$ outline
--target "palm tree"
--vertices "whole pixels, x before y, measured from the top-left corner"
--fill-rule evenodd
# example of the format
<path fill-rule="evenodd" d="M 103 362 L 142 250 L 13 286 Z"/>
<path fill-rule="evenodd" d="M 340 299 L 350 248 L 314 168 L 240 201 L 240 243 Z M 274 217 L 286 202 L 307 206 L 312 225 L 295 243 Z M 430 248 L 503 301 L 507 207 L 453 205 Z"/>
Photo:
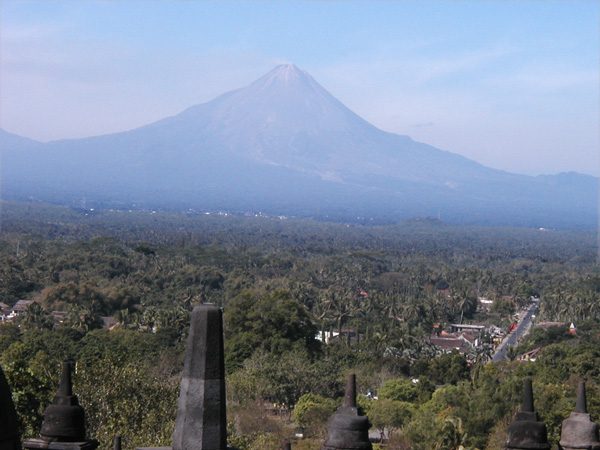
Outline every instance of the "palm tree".
<path fill-rule="evenodd" d="M 64 323 L 72 327 L 81 329 L 88 331 L 98 328 L 102 326 L 99 316 L 93 313 L 89 308 L 76 305 L 70 305 L 68 309 L 68 313 Z"/>
<path fill-rule="evenodd" d="M 464 295 L 458 298 L 457 305 L 461 313 L 460 318 L 460 322 L 458 323 L 462 324 L 463 322 L 464 314 L 465 310 L 470 308 L 472 306 L 472 302 L 471 299 L 468 295 Z"/>
<path fill-rule="evenodd" d="M 53 329 L 54 321 L 51 315 L 45 311 L 39 303 L 35 302 L 29 304 L 23 313 L 19 316 L 18 321 L 19 325 L 25 328 L 49 329 Z"/>
<path fill-rule="evenodd" d="M 116 314 L 116 318 L 118 322 L 118 326 L 121 327 L 125 328 L 128 324 L 130 320 L 130 314 L 128 309 L 121 309 L 123 310 L 119 310 Z"/>
<path fill-rule="evenodd" d="M 463 427 L 461 418 L 457 417 L 456 418 L 450 417 L 444 420 L 444 422 L 441 429 L 438 434 L 438 441 L 435 448 L 438 450 L 457 450 L 463 447 L 467 438 L 467 434 Z"/>
<path fill-rule="evenodd" d="M 412 300 L 406 303 L 403 308 L 403 315 L 406 320 L 413 320 L 418 318 L 422 313 L 422 309 L 416 299 L 412 299 Z"/>
<path fill-rule="evenodd" d="M 157 324 L 157 319 L 159 315 L 158 307 L 150 306 L 143 311 L 141 319 L 143 324 L 148 331 L 154 332 Z"/>
<path fill-rule="evenodd" d="M 506 351 L 505 355 L 506 359 L 510 361 L 514 361 L 517 358 L 518 354 L 517 347 L 515 346 L 509 346 Z"/>

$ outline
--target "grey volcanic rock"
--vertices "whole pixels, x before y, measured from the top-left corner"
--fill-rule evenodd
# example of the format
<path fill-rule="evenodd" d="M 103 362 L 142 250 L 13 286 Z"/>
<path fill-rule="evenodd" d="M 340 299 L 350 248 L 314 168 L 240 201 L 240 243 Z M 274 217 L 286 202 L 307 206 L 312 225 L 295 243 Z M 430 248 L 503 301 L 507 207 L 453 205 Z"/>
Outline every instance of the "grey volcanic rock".
<path fill-rule="evenodd" d="M 435 216 L 454 223 L 520 225 L 540 227 L 594 227 L 597 219 L 598 178 L 576 174 L 533 177 L 512 174 L 488 168 L 465 158 L 376 128 L 345 107 L 304 71 L 290 64 L 279 66 L 247 87 L 226 93 L 207 103 L 191 107 L 179 114 L 127 132 L 88 138 L 41 143 L 1 132 L 3 197 L 14 199 L 33 198 L 58 202 L 78 202 L 84 196 L 90 204 L 117 206 L 134 204 L 155 207 L 226 209 L 355 220 L 357 216 L 374 218 L 378 222 L 400 220 L 416 216 Z"/>

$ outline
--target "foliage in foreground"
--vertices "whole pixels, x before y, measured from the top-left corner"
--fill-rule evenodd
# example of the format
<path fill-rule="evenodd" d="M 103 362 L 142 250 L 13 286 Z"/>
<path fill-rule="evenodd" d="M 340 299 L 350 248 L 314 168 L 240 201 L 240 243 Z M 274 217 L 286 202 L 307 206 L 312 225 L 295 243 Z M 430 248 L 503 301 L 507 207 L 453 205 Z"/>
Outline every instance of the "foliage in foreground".
<path fill-rule="evenodd" d="M 189 309 L 203 301 L 225 307 L 230 443 L 243 450 L 275 450 L 295 435 L 291 419 L 305 428 L 307 438 L 293 443 L 296 450 L 320 449 L 328 414 L 340 404 L 347 373 L 357 373 L 360 406 L 370 415 L 373 425 L 386 433 L 386 449 L 502 449 L 507 427 L 520 401 L 523 379 L 533 376 L 537 409 L 548 427 L 550 439 L 556 444 L 561 421 L 573 410 L 577 380 L 587 379 L 589 408 L 597 420 L 600 414 L 600 342 L 600 284 L 594 233 L 508 229 L 459 228 L 428 220 L 383 227 L 357 227 L 279 219 L 108 212 L 85 216 L 69 209 L 39 210 L 28 204 L 25 217 L 17 206 L 4 215 L 0 243 L 0 300 L 10 305 L 22 298 L 38 300 L 16 323 L 0 325 L 0 360 L 11 386 L 25 437 L 38 435 L 43 412 L 56 391 L 61 359 L 78 360 L 74 389 L 87 411 L 90 434 L 100 439 L 102 449 L 109 449 L 114 435 L 123 434 L 125 447 L 169 444 L 172 434 Z M 544 346 L 535 363 L 510 362 L 468 365 L 464 356 L 457 354 L 440 355 L 424 342 L 434 323 L 489 319 L 504 327 L 517 306 L 527 303 L 531 295 L 540 295 L 538 319 L 577 323 L 578 338 L 563 329 L 536 330 L 513 355 Z M 341 327 L 357 330 L 359 342 L 336 339 L 324 346 L 314 339 L 316 330 L 328 333 Z M 476 298 L 482 296 L 495 300 L 492 319 L 477 311 Z M 49 312 L 58 310 L 67 314 L 62 327 L 53 329 Z M 111 316 L 119 324 L 112 332 L 101 328 L 100 316 Z M 287 412 L 290 408 L 294 417 L 271 415 L 270 410 Z"/>

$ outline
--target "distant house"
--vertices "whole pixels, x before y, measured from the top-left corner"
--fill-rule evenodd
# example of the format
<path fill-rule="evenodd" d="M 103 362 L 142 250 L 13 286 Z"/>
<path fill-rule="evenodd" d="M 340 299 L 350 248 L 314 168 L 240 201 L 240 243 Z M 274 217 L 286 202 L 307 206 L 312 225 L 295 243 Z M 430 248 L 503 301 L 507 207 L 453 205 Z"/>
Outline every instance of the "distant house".
<path fill-rule="evenodd" d="M 103 328 L 109 329 L 111 330 L 117 325 L 118 321 L 118 320 L 113 317 L 109 316 L 101 316 L 100 319 L 101 319 Z"/>
<path fill-rule="evenodd" d="M 6 304 L 2 302 L 0 302 L 0 322 L 4 322 L 6 321 L 6 317 L 9 315 L 10 311 L 10 307 Z"/>
<path fill-rule="evenodd" d="M 465 336 L 446 333 L 442 333 L 441 335 L 437 336 L 430 336 L 429 343 L 435 346 L 444 353 L 449 353 L 455 350 L 462 354 L 466 355 L 473 346 L 473 344 L 470 340 L 465 338 Z"/>
<path fill-rule="evenodd" d="M 31 300 L 18 300 L 15 304 L 11 309 L 9 314 L 5 317 L 7 321 L 11 321 L 13 320 L 19 315 L 26 311 L 28 307 L 32 304 L 37 302 Z"/>
<path fill-rule="evenodd" d="M 522 361 L 535 361 L 537 356 L 542 349 L 543 351 L 543 347 L 539 347 L 537 348 L 532 350 L 521 355 L 517 357 L 517 360 Z"/>
<path fill-rule="evenodd" d="M 356 343 L 358 339 L 362 338 L 362 335 L 357 337 L 357 331 L 354 329 L 342 329 L 341 332 L 337 328 L 330 331 L 332 332 L 324 331 L 326 332 L 320 331 L 316 334 L 316 339 L 326 344 L 332 341 L 339 339 L 343 337 L 346 339 L 350 339 L 350 344 Z"/>
<path fill-rule="evenodd" d="M 54 317 L 58 323 L 62 323 L 66 318 L 68 314 L 68 312 L 64 311 L 53 311 L 50 313 L 52 317 Z"/>
<path fill-rule="evenodd" d="M 567 324 L 563 322 L 541 322 L 537 324 L 536 323 L 536 328 L 540 328 L 547 329 L 553 326 L 563 326 Z"/>
<path fill-rule="evenodd" d="M 486 330 L 487 327 L 485 325 L 463 324 L 451 324 L 450 326 L 451 332 L 469 331 L 474 332 L 480 333 Z"/>
<path fill-rule="evenodd" d="M 494 302 L 493 300 L 488 299 L 484 297 L 478 297 L 479 309 L 485 311 L 489 312 Z"/>
<path fill-rule="evenodd" d="M 500 338 L 501 330 L 493 325 L 489 325 L 480 323 L 474 324 L 450 324 L 450 332 L 441 330 L 441 324 L 435 324 L 433 334 L 429 336 L 427 342 L 436 347 L 440 353 L 449 353 L 453 351 L 457 351 L 469 358 L 472 349 L 481 347 L 484 343 L 482 339 L 484 333 L 486 333 L 493 339 L 496 337 Z"/>

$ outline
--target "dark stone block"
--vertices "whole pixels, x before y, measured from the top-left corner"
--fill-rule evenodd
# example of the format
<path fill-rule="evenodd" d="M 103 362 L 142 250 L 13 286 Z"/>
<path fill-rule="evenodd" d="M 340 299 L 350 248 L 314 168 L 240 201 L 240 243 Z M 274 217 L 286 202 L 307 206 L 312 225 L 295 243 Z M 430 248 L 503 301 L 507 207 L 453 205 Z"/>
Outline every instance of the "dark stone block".
<path fill-rule="evenodd" d="M 11 391 L 2 368 L 0 366 L 0 450 L 20 450 L 21 448 L 20 435 L 18 431 L 18 420 L 12 397 Z"/>
<path fill-rule="evenodd" d="M 209 305 L 203 305 L 193 309 L 191 316 L 191 322 L 186 351 L 173 443 L 173 450 L 226 450 L 226 408 L 222 313 L 220 309 Z"/>
<path fill-rule="evenodd" d="M 95 450 L 99 446 L 99 442 L 97 440 L 91 439 L 79 442 L 63 442 L 46 439 L 28 439 L 24 444 L 25 449 L 38 449 L 61 450 Z"/>

